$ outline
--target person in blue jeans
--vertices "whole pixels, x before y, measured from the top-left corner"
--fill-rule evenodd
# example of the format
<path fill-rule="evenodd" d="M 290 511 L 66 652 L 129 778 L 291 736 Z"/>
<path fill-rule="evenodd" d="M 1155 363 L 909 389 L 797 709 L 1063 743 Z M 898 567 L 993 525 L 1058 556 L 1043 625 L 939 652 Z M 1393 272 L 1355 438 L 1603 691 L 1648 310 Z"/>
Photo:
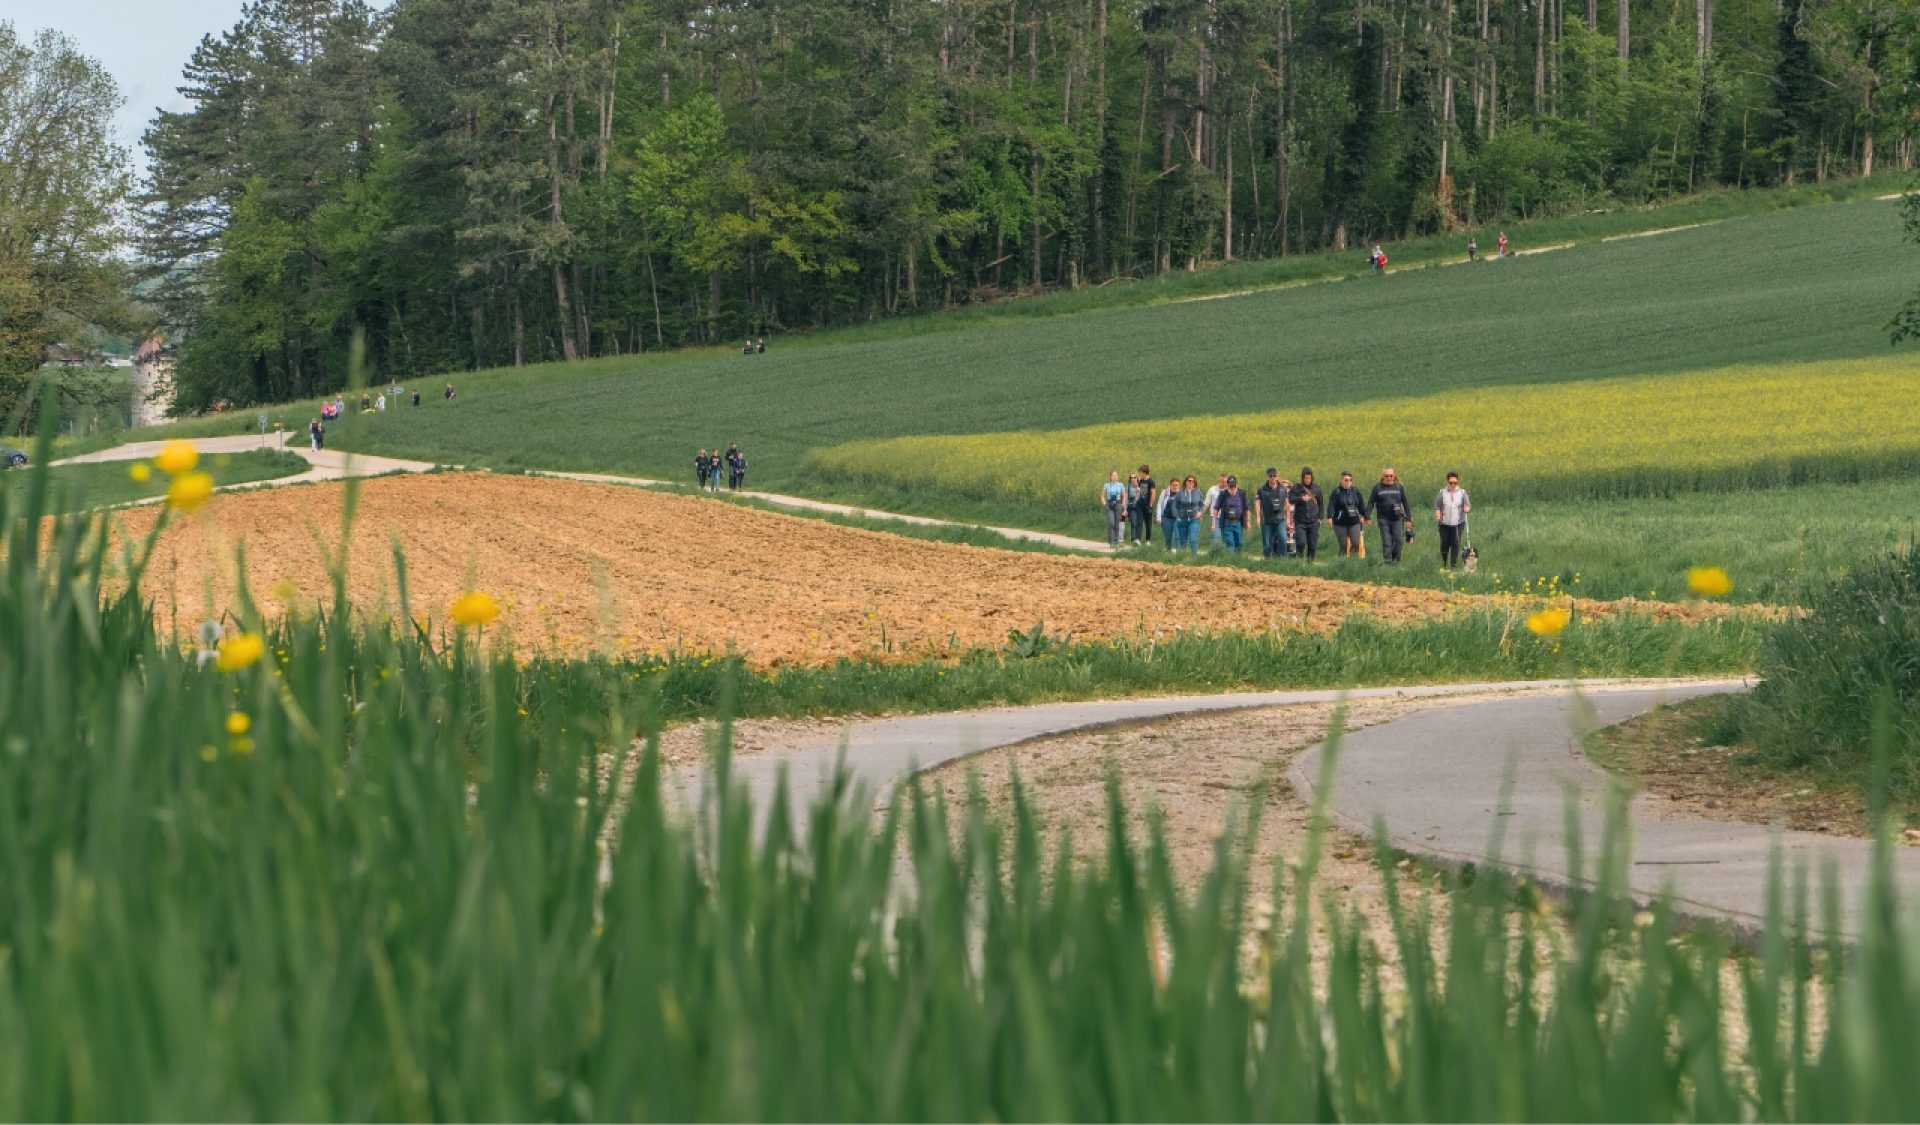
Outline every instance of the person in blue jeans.
<path fill-rule="evenodd" d="M 1220 540 L 1229 552 L 1237 553 L 1241 551 L 1250 510 L 1249 497 L 1238 488 L 1237 476 L 1228 475 L 1226 489 L 1217 497 L 1215 513 Z"/>
<path fill-rule="evenodd" d="M 1127 492 L 1126 485 L 1121 482 L 1120 475 L 1117 470 L 1110 473 L 1110 480 L 1102 487 L 1101 499 L 1107 518 L 1107 534 L 1109 547 L 1116 550 L 1121 546 L 1121 538 L 1126 518 Z"/>
<path fill-rule="evenodd" d="M 1279 477 L 1277 468 L 1269 467 L 1266 481 L 1256 492 L 1253 510 L 1261 533 L 1263 558 L 1282 558 L 1288 555 L 1291 517 L 1290 492 L 1285 481 Z"/>
<path fill-rule="evenodd" d="M 1171 481 L 1167 494 L 1166 538 L 1169 551 L 1177 551 L 1183 548 L 1197 553 L 1197 527 L 1203 503 L 1196 478 L 1190 475 L 1183 483 Z"/>

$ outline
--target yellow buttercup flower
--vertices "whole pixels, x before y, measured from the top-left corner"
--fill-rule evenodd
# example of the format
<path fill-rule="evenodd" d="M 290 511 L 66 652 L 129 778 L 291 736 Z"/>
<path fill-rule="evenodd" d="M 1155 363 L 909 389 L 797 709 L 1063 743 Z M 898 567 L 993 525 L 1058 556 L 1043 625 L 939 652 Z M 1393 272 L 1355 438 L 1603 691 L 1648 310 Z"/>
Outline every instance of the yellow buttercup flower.
<path fill-rule="evenodd" d="M 450 608 L 450 617 L 460 627 L 483 627 L 497 619 L 500 614 L 500 608 L 494 597 L 474 590 L 457 599 Z"/>
<path fill-rule="evenodd" d="M 151 467 L 145 462 L 135 462 L 129 467 L 128 476 L 133 482 L 143 484 L 148 482 L 151 477 Z"/>
<path fill-rule="evenodd" d="M 1552 608 L 1537 611 L 1528 615 L 1526 619 L 1526 628 L 1537 636 L 1552 636 L 1561 633 L 1571 620 L 1571 612 L 1563 608 Z"/>
<path fill-rule="evenodd" d="M 203 472 L 189 472 L 174 479 L 167 490 L 167 502 L 169 506 L 184 512 L 193 512 L 206 503 L 213 493 L 214 481 L 210 474 Z"/>
<path fill-rule="evenodd" d="M 236 737 L 247 734 L 251 725 L 250 717 L 246 713 L 237 711 L 230 713 L 227 717 L 225 725 L 228 733 Z"/>
<path fill-rule="evenodd" d="M 1695 593 L 1705 597 L 1715 598 L 1727 596 L 1734 587 L 1729 576 L 1722 567 L 1692 567 L 1688 573 L 1688 585 Z"/>
<path fill-rule="evenodd" d="M 166 443 L 158 454 L 153 460 L 154 464 L 169 475 L 177 477 L 194 469 L 199 460 L 198 451 L 191 443 L 183 440 L 174 440 Z"/>
<path fill-rule="evenodd" d="M 258 662 L 264 654 L 265 648 L 263 639 L 256 633 L 244 633 L 223 640 L 218 648 L 215 660 L 216 667 L 222 672 L 232 672 L 244 669 Z"/>

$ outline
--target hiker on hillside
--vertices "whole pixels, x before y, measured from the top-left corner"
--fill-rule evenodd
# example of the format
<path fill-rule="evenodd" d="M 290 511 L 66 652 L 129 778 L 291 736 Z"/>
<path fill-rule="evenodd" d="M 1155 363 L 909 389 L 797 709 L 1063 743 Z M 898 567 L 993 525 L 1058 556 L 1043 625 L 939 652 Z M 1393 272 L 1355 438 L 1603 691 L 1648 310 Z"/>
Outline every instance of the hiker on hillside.
<path fill-rule="evenodd" d="M 311 447 L 315 452 L 322 449 L 324 445 L 325 428 L 320 418 L 316 417 L 310 421 L 309 427 Z"/>
<path fill-rule="evenodd" d="M 1351 472 L 1343 472 L 1340 476 L 1340 484 L 1328 498 L 1328 515 L 1333 525 L 1339 556 L 1344 557 L 1361 554 L 1364 526 L 1368 521 L 1365 516 L 1367 501 L 1355 485 Z"/>
<path fill-rule="evenodd" d="M 1225 490 L 1229 478 L 1227 474 L 1223 473 L 1218 476 L 1217 483 L 1207 489 L 1204 495 L 1204 512 L 1201 517 L 1206 523 L 1209 530 L 1209 552 L 1218 546 L 1221 536 L 1217 507 L 1219 497 Z"/>
<path fill-rule="evenodd" d="M 1460 562 L 1461 541 L 1471 505 L 1467 492 L 1461 487 L 1458 473 L 1448 472 L 1445 487 L 1436 495 L 1434 506 L 1443 569 L 1451 569 Z"/>
<path fill-rule="evenodd" d="M 1174 549 L 1184 548 L 1197 554 L 1198 527 L 1204 504 L 1203 494 L 1194 475 L 1187 475 L 1169 505 L 1174 521 Z"/>
<path fill-rule="evenodd" d="M 411 405 L 418 408 L 421 404 L 421 395 L 417 386 L 411 393 Z"/>
<path fill-rule="evenodd" d="M 1315 483 L 1313 470 L 1309 467 L 1302 468 L 1299 482 L 1292 486 L 1290 498 L 1293 510 L 1293 524 L 1294 554 L 1305 556 L 1309 562 L 1316 561 L 1319 525 L 1324 506 L 1323 490 Z"/>
<path fill-rule="evenodd" d="M 1225 490 L 1218 496 L 1216 511 L 1219 532 L 1228 551 L 1238 554 L 1242 547 L 1244 533 L 1248 525 L 1250 510 L 1249 496 L 1239 490 L 1237 476 L 1228 475 Z"/>
<path fill-rule="evenodd" d="M 1503 259 L 1509 256 L 1509 243 L 1508 238 L 1504 231 L 1501 231 L 1498 236 L 1498 257 Z"/>
<path fill-rule="evenodd" d="M 1121 481 L 1118 470 L 1112 470 L 1108 481 L 1102 486 L 1100 495 L 1101 503 L 1107 519 L 1107 536 L 1110 549 L 1118 549 L 1121 545 L 1121 531 L 1125 517 L 1126 487 Z"/>
<path fill-rule="evenodd" d="M 1261 531 L 1262 558 L 1282 558 L 1289 553 L 1292 521 L 1290 491 L 1279 477 L 1277 468 L 1271 467 L 1266 472 L 1266 481 L 1256 490 L 1254 509 L 1256 522 Z"/>
<path fill-rule="evenodd" d="M 757 354 L 765 354 L 766 350 L 766 343 L 763 337 L 756 340 L 755 349 Z"/>
<path fill-rule="evenodd" d="M 1380 480 L 1371 490 L 1364 513 L 1377 522 L 1380 529 L 1382 545 L 1382 560 L 1388 564 L 1398 564 L 1405 543 L 1410 539 L 1411 529 L 1408 525 L 1410 511 L 1407 494 L 1394 469 L 1389 467 L 1383 470 Z"/>
<path fill-rule="evenodd" d="M 1159 490 L 1148 465 L 1144 463 L 1139 466 L 1138 474 L 1143 492 L 1141 509 L 1142 519 L 1144 526 L 1143 541 L 1151 544 L 1153 523 L 1151 516 L 1159 497 Z"/>
<path fill-rule="evenodd" d="M 736 443 L 730 443 L 726 456 L 726 460 L 729 472 L 728 477 L 728 486 L 730 491 L 738 491 L 743 482 L 747 466 L 746 458 Z"/>
<path fill-rule="evenodd" d="M 701 448 L 694 459 L 698 489 L 705 490 L 711 466 L 709 451 L 705 448 Z"/>
<path fill-rule="evenodd" d="M 1389 260 L 1380 245 L 1376 244 L 1369 256 L 1370 264 L 1375 274 L 1383 271 Z"/>
<path fill-rule="evenodd" d="M 748 339 L 744 344 L 742 354 L 750 356 L 755 354 L 755 343 L 752 339 Z"/>
<path fill-rule="evenodd" d="M 445 401 L 453 401 L 456 397 L 456 392 L 453 383 L 449 382 L 445 385 L 444 394 Z"/>
<path fill-rule="evenodd" d="M 1467 253 L 1469 262 L 1477 261 L 1477 238 L 1471 237 L 1467 246 Z"/>

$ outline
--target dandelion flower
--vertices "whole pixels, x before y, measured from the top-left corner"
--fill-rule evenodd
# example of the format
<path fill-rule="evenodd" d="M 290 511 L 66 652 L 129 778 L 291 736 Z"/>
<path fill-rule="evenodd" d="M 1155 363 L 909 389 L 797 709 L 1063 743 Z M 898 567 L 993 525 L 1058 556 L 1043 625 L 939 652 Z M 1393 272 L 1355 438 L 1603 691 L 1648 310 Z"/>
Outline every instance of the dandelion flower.
<path fill-rule="evenodd" d="M 1571 619 L 1570 611 L 1563 608 L 1553 608 L 1537 611 L 1528 615 L 1525 623 L 1529 631 L 1538 636 L 1554 636 L 1563 631 Z"/>
<path fill-rule="evenodd" d="M 214 664 L 222 672 L 232 672 L 242 670 L 258 662 L 264 654 L 265 648 L 262 638 L 256 633 L 243 633 L 221 641 Z"/>
<path fill-rule="evenodd" d="M 250 716 L 243 712 L 235 711 L 228 715 L 225 724 L 228 734 L 237 737 L 247 734 L 251 726 Z"/>
<path fill-rule="evenodd" d="M 466 594 L 456 600 L 450 608 L 450 617 L 458 625 L 464 627 L 483 627 L 497 619 L 500 614 L 499 605 L 493 597 L 482 592 L 474 591 Z"/>
<path fill-rule="evenodd" d="M 1722 567 L 1694 567 L 1688 571 L 1688 585 L 1697 595 L 1713 598 L 1724 597 L 1731 592 L 1733 583 L 1727 573 Z"/>
<path fill-rule="evenodd" d="M 166 443 L 157 456 L 153 459 L 153 463 L 168 475 L 177 477 L 194 469 L 199 460 L 199 453 L 191 443 L 183 440 L 174 440 Z"/>
<path fill-rule="evenodd" d="M 189 513 L 198 509 L 211 497 L 214 486 L 213 478 L 206 472 L 189 472 L 174 479 L 167 491 L 167 503 L 172 507 Z"/>
<path fill-rule="evenodd" d="M 249 755 L 255 750 L 255 741 L 249 737 L 242 736 L 231 739 L 229 743 L 229 753 L 242 756 Z"/>
<path fill-rule="evenodd" d="M 128 468 L 128 476 L 134 483 L 145 484 L 151 479 L 151 467 L 145 462 L 135 462 Z"/>

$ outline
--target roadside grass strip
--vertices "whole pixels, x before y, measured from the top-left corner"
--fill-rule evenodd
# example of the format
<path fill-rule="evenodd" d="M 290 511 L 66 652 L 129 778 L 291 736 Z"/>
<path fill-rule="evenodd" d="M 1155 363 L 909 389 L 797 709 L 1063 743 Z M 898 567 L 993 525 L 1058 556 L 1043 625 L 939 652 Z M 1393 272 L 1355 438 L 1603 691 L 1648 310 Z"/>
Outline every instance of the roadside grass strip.
<path fill-rule="evenodd" d="M 1364 491 L 1391 464 L 1410 485 L 1417 508 L 1450 470 L 1460 472 L 1478 500 L 1606 499 L 1870 480 L 1920 469 L 1920 357 L 1902 357 L 1786 365 L 1728 367 L 1688 374 L 1461 390 L 1380 402 L 992 434 L 923 436 L 844 444 L 811 454 L 808 467 L 818 478 L 847 485 L 905 488 L 978 501 L 995 499 L 1061 511 L 1090 510 L 1092 491 L 1109 473 L 1150 461 L 1162 481 L 1191 472 L 1210 485 L 1217 472 L 1235 472 L 1250 489 L 1269 464 L 1294 480 L 1304 459 L 1329 491 L 1347 469 Z"/>

